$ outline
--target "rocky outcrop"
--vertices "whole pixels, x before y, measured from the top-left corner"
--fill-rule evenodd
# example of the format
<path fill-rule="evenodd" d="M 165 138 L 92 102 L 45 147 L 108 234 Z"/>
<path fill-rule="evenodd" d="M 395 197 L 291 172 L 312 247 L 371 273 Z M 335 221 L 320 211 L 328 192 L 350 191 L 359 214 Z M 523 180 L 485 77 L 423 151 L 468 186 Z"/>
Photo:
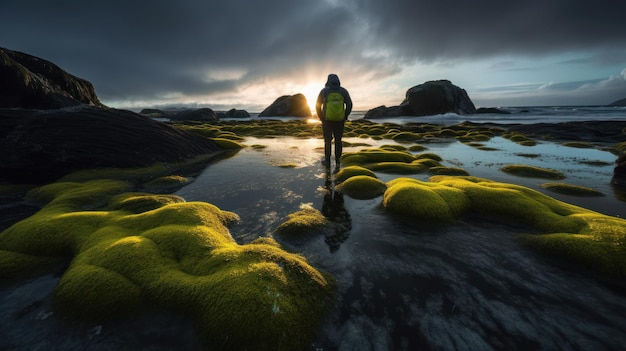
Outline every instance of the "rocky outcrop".
<path fill-rule="evenodd" d="M 250 114 L 245 110 L 238 110 L 234 108 L 226 112 L 216 112 L 217 116 L 219 119 L 224 118 L 246 118 L 250 117 Z"/>
<path fill-rule="evenodd" d="M 6 49 L 0 47 L 0 98 L 0 108 L 54 109 L 85 104 L 95 106 L 104 107 L 96 95 L 92 83 L 70 74 L 51 62 L 23 53 Z"/>
<path fill-rule="evenodd" d="M 170 120 L 175 121 L 191 121 L 214 122 L 219 120 L 216 114 L 212 109 L 208 108 L 200 108 L 202 109 L 190 110 L 185 110 L 169 116 Z"/>
<path fill-rule="evenodd" d="M 619 100 L 614 102 L 609 105 L 610 106 L 626 106 L 626 98 Z"/>
<path fill-rule="evenodd" d="M 615 188 L 625 195 L 626 195 L 626 157 L 626 153 L 622 153 L 618 158 L 615 163 L 614 174 L 611 183 L 613 186 Z M 626 196 L 624 197 L 626 200 Z"/>
<path fill-rule="evenodd" d="M 480 107 L 482 108 L 478 108 L 476 111 L 477 114 L 511 114 L 511 112 L 504 110 L 496 108 L 490 107 L 492 108 L 486 108 Z"/>
<path fill-rule="evenodd" d="M 200 155 L 222 150 L 217 143 L 201 136 L 180 130 L 142 115 L 128 111 L 83 106 L 74 108 L 45 111 L 22 109 L 0 109 L 0 178 L 13 182 L 38 183 L 54 180 L 75 170 L 102 167 L 138 167 L 149 166 L 157 162 L 170 163 L 184 161 Z"/>
<path fill-rule="evenodd" d="M 296 94 L 294 95 L 286 95 L 278 98 L 269 106 L 259 114 L 259 117 L 275 117 L 280 116 L 303 117 L 311 117 L 312 114 L 305 96 L 302 94 Z"/>
<path fill-rule="evenodd" d="M 405 99 L 399 106 L 389 107 L 381 106 L 367 112 L 364 118 L 376 118 L 406 116 L 418 116 L 435 115 L 448 113 L 465 114 L 472 114 L 476 113 L 476 108 L 465 90 L 459 87 L 454 85 L 448 80 L 439 80 L 437 81 L 429 81 L 411 88 L 406 93 Z"/>

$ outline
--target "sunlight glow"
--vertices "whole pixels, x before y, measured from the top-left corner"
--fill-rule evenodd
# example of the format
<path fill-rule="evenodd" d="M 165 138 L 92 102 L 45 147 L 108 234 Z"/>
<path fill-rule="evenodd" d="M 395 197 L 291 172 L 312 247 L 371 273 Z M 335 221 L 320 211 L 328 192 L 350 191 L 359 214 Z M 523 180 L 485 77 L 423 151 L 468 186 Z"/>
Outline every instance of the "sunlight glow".
<path fill-rule="evenodd" d="M 321 122 L 318 118 L 312 117 L 313 118 L 308 118 L 306 121 L 307 124 L 320 124 Z M 312 113 L 315 114 L 314 110 L 312 110 Z M 308 99 L 307 100 L 308 102 Z"/>
<path fill-rule="evenodd" d="M 320 91 L 324 87 L 317 82 L 315 83 L 309 83 L 301 88 L 301 93 L 305 96 L 309 106 L 311 110 L 312 115 L 316 115 L 315 105 L 316 103 L 317 97 Z"/>

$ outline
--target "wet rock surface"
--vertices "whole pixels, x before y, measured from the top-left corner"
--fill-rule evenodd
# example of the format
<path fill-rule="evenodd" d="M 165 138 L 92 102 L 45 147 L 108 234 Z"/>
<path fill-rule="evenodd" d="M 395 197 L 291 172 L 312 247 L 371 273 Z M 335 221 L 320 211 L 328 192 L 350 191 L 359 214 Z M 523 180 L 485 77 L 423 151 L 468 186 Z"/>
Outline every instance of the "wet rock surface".
<path fill-rule="evenodd" d="M 220 147 L 213 141 L 195 134 L 189 133 L 133 112 L 113 109 L 103 109 L 84 106 L 56 110 L 0 109 L 0 179 L 21 183 L 37 183 L 54 180 L 75 170 L 102 167 L 142 167 L 149 166 L 157 162 L 180 162 L 202 154 L 220 151 Z"/>
<path fill-rule="evenodd" d="M 0 89 L 0 108 L 54 109 L 85 104 L 103 107 L 95 93 L 93 85 L 89 82 L 68 73 L 56 65 L 46 60 L 20 52 L 0 48 Z"/>

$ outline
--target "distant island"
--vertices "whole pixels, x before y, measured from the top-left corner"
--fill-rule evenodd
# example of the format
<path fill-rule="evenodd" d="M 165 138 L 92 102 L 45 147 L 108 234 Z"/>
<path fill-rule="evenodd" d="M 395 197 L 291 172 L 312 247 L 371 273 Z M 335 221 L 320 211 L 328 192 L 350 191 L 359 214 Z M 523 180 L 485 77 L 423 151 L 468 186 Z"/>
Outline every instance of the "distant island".
<path fill-rule="evenodd" d="M 626 98 L 619 100 L 614 102 L 609 105 L 610 106 L 626 106 Z"/>

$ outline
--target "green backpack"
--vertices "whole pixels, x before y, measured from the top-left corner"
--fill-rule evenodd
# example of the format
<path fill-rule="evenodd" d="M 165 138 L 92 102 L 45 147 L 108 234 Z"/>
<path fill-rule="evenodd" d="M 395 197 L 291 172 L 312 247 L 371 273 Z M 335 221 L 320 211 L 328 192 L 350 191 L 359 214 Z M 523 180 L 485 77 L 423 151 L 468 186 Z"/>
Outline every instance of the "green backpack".
<path fill-rule="evenodd" d="M 331 92 L 326 99 L 325 114 L 325 119 L 328 121 L 343 121 L 345 117 L 345 111 L 344 98 L 342 94 L 338 92 Z"/>

